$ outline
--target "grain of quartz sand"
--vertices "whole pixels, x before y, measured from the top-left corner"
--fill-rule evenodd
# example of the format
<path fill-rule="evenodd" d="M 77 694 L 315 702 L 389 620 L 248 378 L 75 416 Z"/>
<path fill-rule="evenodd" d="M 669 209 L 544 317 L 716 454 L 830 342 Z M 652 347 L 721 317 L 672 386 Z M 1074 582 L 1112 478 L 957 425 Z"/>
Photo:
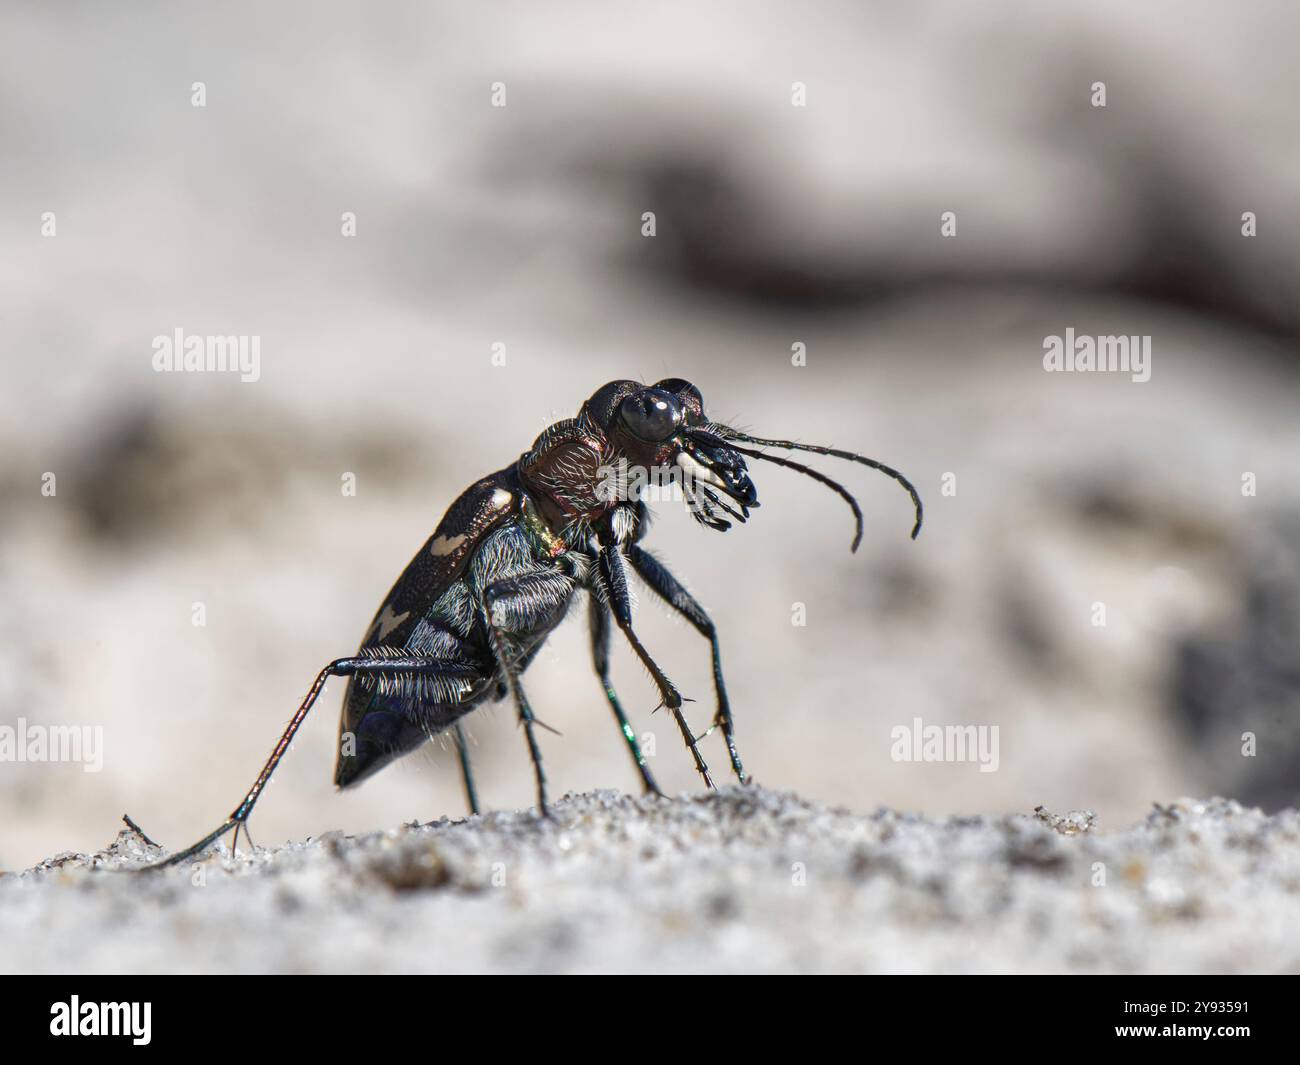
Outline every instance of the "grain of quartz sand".
<path fill-rule="evenodd" d="M 554 823 L 539 822 L 530 812 L 508 812 L 348 837 L 338 833 L 232 858 L 223 849 L 190 866 L 142 876 L 119 874 L 164 853 L 128 827 L 97 855 L 62 854 L 20 874 L 0 875 L 0 969 L 17 972 L 322 972 L 889 971 L 1259 972 L 1300 971 L 1300 814 L 1291 809 L 1271 816 L 1223 799 L 1162 804 L 1135 826 L 1105 833 L 1088 812 L 930 818 L 882 810 L 864 816 L 756 787 L 659 800 L 599 791 L 556 802 Z"/>

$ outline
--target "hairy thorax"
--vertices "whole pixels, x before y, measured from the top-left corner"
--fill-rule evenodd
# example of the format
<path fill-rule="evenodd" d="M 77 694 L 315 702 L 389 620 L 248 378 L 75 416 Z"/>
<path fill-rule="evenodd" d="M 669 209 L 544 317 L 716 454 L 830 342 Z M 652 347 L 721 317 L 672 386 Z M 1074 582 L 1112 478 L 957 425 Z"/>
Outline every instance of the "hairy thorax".
<path fill-rule="evenodd" d="M 546 553 L 553 557 L 587 542 L 592 526 L 618 505 L 619 501 L 602 490 L 612 457 L 602 436 L 591 431 L 575 419 L 556 424 L 545 431 L 520 459 L 517 468 L 527 499 L 522 518 L 530 532 L 541 541 Z"/>

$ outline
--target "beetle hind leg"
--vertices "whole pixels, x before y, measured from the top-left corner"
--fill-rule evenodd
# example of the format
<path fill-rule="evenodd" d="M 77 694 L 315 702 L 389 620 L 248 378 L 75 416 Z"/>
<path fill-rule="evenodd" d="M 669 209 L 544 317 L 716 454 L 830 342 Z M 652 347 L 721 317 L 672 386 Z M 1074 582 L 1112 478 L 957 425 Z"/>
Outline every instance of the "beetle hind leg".
<path fill-rule="evenodd" d="M 354 657 L 337 659 L 322 669 L 282 734 L 259 775 L 240 803 L 223 824 L 194 844 L 158 862 L 140 867 L 140 871 L 156 870 L 180 864 L 201 853 L 228 831 L 235 830 L 236 839 L 241 828 L 247 835 L 247 822 L 257 802 L 289 747 L 296 733 L 321 694 L 328 679 L 333 676 L 351 676 L 356 674 L 470 676 L 476 673 L 473 667 L 418 655 L 404 655 L 399 657 Z"/>

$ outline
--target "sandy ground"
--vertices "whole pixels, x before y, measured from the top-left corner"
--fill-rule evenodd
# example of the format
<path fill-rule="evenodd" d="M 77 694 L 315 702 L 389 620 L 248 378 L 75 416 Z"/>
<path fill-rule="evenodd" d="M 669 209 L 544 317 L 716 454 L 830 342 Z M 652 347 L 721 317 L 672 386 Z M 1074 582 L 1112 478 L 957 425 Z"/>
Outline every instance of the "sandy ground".
<path fill-rule="evenodd" d="M 1220 799 L 1158 805 L 1140 824 L 1106 833 L 1088 811 L 935 819 L 883 809 L 864 816 L 755 786 L 712 794 L 638 800 L 609 791 L 566 797 L 546 824 L 527 810 L 349 836 L 339 833 L 232 858 L 223 849 L 190 866 L 137 876 L 127 872 L 163 853 L 126 828 L 105 851 L 55 856 L 23 874 L 0 876 L 0 969 L 11 972 L 931 972 L 1294 972 L 1300 969 L 1300 815 L 1292 809 L 1272 816 Z"/>

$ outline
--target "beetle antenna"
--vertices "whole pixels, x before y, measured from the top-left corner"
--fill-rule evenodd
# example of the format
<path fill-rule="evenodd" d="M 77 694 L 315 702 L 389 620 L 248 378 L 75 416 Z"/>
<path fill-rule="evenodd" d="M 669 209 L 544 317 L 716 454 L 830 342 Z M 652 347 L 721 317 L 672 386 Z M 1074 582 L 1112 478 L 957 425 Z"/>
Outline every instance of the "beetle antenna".
<path fill-rule="evenodd" d="M 855 553 L 861 542 L 863 534 L 863 516 L 857 500 L 842 485 L 816 470 L 792 460 L 736 446 L 729 439 L 727 446 L 740 454 L 779 465 L 802 473 L 834 490 L 846 501 L 852 510 L 856 526 L 855 535 L 851 545 L 851 551 Z"/>
<path fill-rule="evenodd" d="M 923 505 L 918 492 L 911 482 L 901 473 L 893 468 L 877 461 L 855 453 L 822 446 L 788 441 L 758 438 L 731 430 L 730 440 L 739 440 L 758 445 L 791 450 L 798 450 L 835 457 L 863 464 L 888 476 L 903 486 L 910 496 L 915 508 L 915 522 L 910 535 L 914 541 L 919 534 L 923 521 Z M 780 462 L 775 457 L 735 448 L 744 454 L 788 465 L 810 475 L 837 489 L 847 498 L 851 498 L 833 482 L 823 478 L 810 469 L 786 461 Z M 858 518 L 858 533 L 854 543 L 854 550 L 861 538 L 861 517 L 855 505 L 855 512 Z"/>

